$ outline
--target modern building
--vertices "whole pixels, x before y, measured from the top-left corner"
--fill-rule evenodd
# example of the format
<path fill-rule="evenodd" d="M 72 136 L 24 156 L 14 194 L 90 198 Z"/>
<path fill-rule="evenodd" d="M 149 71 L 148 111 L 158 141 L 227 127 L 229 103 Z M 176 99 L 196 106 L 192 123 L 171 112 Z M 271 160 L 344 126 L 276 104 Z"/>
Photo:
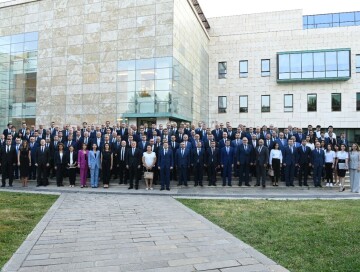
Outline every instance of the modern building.
<path fill-rule="evenodd" d="M 80 124 L 84 121 L 95 124 L 120 121 L 140 124 L 146 122 L 165 123 L 169 120 L 194 122 L 203 121 L 212 126 L 217 122 L 230 122 L 234 126 L 240 123 L 250 126 L 272 124 L 281 128 L 289 125 L 305 127 L 309 124 L 325 127 L 329 125 L 348 133 L 350 139 L 360 141 L 360 89 L 360 12 L 352 12 L 304 16 L 300 10 L 212 18 L 206 19 L 197 0 L 75 0 L 9 0 L 0 2 L 0 127 L 4 128 L 9 121 L 18 126 L 25 119 L 28 124 L 47 125 L 52 121 L 61 124 Z"/>

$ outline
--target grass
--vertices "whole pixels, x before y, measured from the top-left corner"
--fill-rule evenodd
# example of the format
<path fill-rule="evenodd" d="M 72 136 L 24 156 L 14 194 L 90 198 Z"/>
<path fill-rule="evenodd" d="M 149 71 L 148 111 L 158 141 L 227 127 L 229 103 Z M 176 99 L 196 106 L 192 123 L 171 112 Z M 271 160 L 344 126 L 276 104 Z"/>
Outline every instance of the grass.
<path fill-rule="evenodd" d="M 180 199 L 179 201 L 255 248 L 291 271 L 306 272 L 339 271 L 343 272 L 347 271 L 352 272 L 360 270 L 360 201 L 354 200 L 336 200 L 332 201 L 324 200 L 292 201 L 250 200 L 206 200 Z"/>
<path fill-rule="evenodd" d="M 9 260 L 12 255 L 18 248 L 51 206 L 56 200 L 58 196 L 51 195 L 29 194 L 12 193 L 4 192 L 0 192 L 0 269 Z"/>

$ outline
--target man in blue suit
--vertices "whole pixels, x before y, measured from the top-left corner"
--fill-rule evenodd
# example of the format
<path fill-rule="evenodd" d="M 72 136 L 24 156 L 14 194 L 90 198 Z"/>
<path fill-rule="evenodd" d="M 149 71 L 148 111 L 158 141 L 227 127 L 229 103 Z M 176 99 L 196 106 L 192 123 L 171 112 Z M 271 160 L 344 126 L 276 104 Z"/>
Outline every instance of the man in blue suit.
<path fill-rule="evenodd" d="M 253 149 L 252 145 L 248 145 L 248 140 L 245 136 L 242 141 L 242 143 L 238 148 L 236 153 L 237 163 L 239 166 L 239 186 L 241 186 L 244 181 L 246 186 L 250 186 L 249 181 L 249 173 L 250 165 L 252 165 L 252 159 Z"/>
<path fill-rule="evenodd" d="M 316 142 L 316 144 L 315 148 L 312 152 L 312 157 L 311 155 L 312 160 L 311 163 L 313 166 L 313 174 L 314 186 L 317 187 L 322 187 L 321 182 L 322 173 L 323 169 L 325 166 L 325 155 L 324 150 L 320 149 L 320 142 Z"/>
<path fill-rule="evenodd" d="M 288 146 L 284 148 L 283 157 L 283 165 L 285 168 L 284 170 L 285 176 L 286 187 L 292 186 L 294 186 L 294 181 L 295 167 L 297 166 L 298 158 L 298 154 L 297 150 L 294 146 L 293 141 L 294 140 L 290 139 L 288 141 Z"/>
<path fill-rule="evenodd" d="M 175 158 L 175 162 L 177 169 L 179 175 L 178 186 L 182 186 L 183 185 L 188 186 L 187 182 L 188 180 L 188 175 L 190 164 L 190 150 L 192 149 L 185 148 L 185 144 L 183 141 L 180 145 L 180 147 L 176 152 Z"/>
<path fill-rule="evenodd" d="M 30 137 L 30 141 L 29 148 L 31 152 L 31 164 L 29 174 L 29 180 L 36 180 L 36 172 L 35 159 L 36 151 L 38 147 L 38 145 L 35 141 L 35 137 L 31 136 L 33 137 Z"/>
<path fill-rule="evenodd" d="M 203 185 L 203 175 L 204 161 L 204 157 L 205 151 L 202 147 L 202 143 L 200 140 L 197 144 L 197 147 L 192 150 L 191 165 L 193 166 L 194 178 L 194 182 L 195 187 L 199 185 L 202 187 Z"/>
<path fill-rule="evenodd" d="M 173 153 L 172 149 L 168 147 L 168 142 L 164 142 L 163 144 L 163 148 L 159 151 L 158 156 L 158 168 L 160 172 L 161 187 L 161 191 L 165 189 L 169 191 L 170 189 L 170 173 L 173 168 Z"/>
<path fill-rule="evenodd" d="M 220 156 L 221 166 L 223 170 L 223 186 L 226 186 L 226 177 L 228 181 L 228 186 L 232 186 L 232 170 L 234 163 L 234 157 L 235 153 L 233 148 L 230 145 L 230 141 L 228 138 L 226 141 L 225 147 L 223 147 L 220 151 Z"/>
<path fill-rule="evenodd" d="M 306 146 L 306 138 L 302 139 L 302 142 L 300 147 L 298 147 L 298 157 L 299 173 L 298 177 L 299 181 L 299 186 L 301 186 L 304 184 L 304 186 L 308 186 L 307 180 L 309 171 L 309 167 L 311 166 L 311 162 L 312 152 L 309 146 Z M 303 184 L 302 180 L 305 180 Z"/>

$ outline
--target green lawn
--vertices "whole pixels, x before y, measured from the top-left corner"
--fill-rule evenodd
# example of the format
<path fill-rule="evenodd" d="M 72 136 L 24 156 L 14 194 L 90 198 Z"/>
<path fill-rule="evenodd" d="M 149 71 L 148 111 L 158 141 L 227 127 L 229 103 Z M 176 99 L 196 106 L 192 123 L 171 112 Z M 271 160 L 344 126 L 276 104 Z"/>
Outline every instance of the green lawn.
<path fill-rule="evenodd" d="M 360 271 L 360 201 L 354 200 L 336 200 L 332 201 L 324 200 L 292 201 L 258 200 L 204 200 L 180 199 L 179 201 L 255 248 L 291 271 L 317 272 L 328 271 Z"/>
<path fill-rule="evenodd" d="M 0 269 L 6 263 L 28 235 L 59 196 L 51 195 L 27 194 L 0 192 Z"/>

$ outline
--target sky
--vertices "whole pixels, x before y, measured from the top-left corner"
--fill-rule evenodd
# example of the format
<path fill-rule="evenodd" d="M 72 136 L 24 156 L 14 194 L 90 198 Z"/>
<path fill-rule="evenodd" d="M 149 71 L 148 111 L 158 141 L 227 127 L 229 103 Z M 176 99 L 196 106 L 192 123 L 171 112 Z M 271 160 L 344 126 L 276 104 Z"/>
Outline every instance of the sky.
<path fill-rule="evenodd" d="M 243 14 L 248 14 L 264 12 L 298 9 L 303 9 L 303 15 L 317 14 L 352 11 L 360 11 L 360 0 L 249 0 L 198 0 L 204 13 L 207 18 L 223 16 L 227 16 Z"/>

